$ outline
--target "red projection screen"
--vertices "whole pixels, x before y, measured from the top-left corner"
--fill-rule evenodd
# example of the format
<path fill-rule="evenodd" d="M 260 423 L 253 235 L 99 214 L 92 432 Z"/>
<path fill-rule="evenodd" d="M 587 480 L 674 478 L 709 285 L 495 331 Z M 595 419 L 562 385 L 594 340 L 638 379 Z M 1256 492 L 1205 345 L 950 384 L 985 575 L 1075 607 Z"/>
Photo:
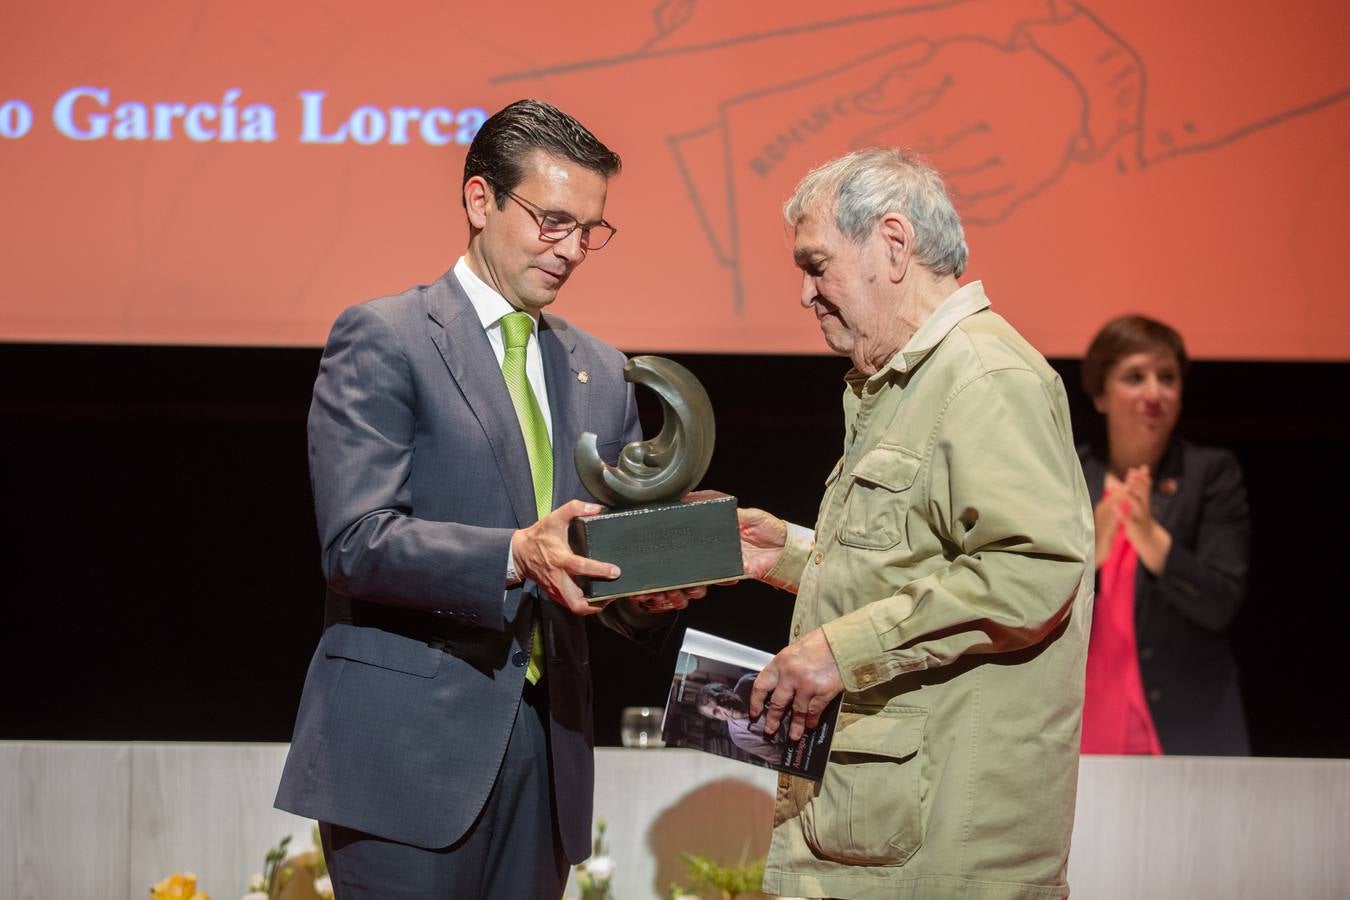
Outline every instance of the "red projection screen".
<path fill-rule="evenodd" d="M 1340 2 L 1274 4 L 1252 0 L 967 0 L 809 4 L 667 0 L 629 3 L 261 2 L 52 0 L 8 8 L 0 41 L 0 176 L 4 199 L 0 341 L 318 346 L 341 307 L 436 278 L 454 263 L 466 239 L 458 192 L 465 147 L 486 114 L 521 96 L 544 97 L 577 116 L 625 158 L 605 213 L 621 234 L 577 272 L 558 303 L 558 312 L 627 350 L 793 353 L 824 351 L 813 317 L 801 307 L 779 209 L 807 168 L 861 145 L 906 145 L 923 151 L 945 172 L 968 230 L 972 278 L 982 278 L 995 306 L 1049 356 L 1077 356 L 1100 323 L 1127 310 L 1156 315 L 1179 327 L 1200 358 L 1350 360 L 1348 209 L 1350 205 L 1350 5 Z"/>

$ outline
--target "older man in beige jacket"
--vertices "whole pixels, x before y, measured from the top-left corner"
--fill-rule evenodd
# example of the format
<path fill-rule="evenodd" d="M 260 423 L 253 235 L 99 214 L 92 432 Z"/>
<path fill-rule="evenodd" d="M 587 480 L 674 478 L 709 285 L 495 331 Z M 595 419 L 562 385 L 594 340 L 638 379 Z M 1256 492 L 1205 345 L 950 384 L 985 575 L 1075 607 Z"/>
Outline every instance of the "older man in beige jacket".
<path fill-rule="evenodd" d="M 785 209 L 802 278 L 802 305 L 815 313 L 828 345 L 854 362 L 844 390 L 845 442 L 842 458 L 828 477 L 814 533 L 757 510 L 742 510 L 741 529 L 748 574 L 797 594 L 790 643 L 756 680 L 751 710 L 772 734 L 790 711 L 793 738 L 842 690 L 843 706 L 823 783 L 780 776 L 765 890 L 773 894 L 841 898 L 1057 898 L 1067 895 L 1066 870 L 1074 809 L 1084 664 L 1093 592 L 1093 516 L 1073 443 L 1064 387 L 1042 357 L 991 307 L 980 283 L 958 284 L 968 254 L 960 223 L 936 171 L 904 151 L 872 150 L 852 154 L 815 170 L 803 180 Z"/>

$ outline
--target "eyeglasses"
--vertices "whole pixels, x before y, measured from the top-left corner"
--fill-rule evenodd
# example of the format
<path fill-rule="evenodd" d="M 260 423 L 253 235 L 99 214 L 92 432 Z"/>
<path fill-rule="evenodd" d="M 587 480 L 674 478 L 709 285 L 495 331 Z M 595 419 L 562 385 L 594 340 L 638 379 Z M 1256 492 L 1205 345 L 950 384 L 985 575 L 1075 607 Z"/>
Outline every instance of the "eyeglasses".
<path fill-rule="evenodd" d="M 583 225 L 567 212 L 544 209 L 508 190 L 503 193 L 521 205 L 534 219 L 539 227 L 539 236 L 541 240 L 552 243 L 561 242 L 580 227 L 581 230 L 580 244 L 582 248 L 589 251 L 603 248 L 616 235 L 617 229 L 604 220 L 589 224 Z"/>

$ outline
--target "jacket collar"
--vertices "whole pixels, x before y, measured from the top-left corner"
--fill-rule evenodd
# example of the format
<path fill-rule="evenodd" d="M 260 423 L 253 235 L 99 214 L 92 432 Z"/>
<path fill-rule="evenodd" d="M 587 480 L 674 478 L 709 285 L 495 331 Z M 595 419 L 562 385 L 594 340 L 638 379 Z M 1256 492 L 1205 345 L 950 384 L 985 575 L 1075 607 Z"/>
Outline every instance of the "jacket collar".
<path fill-rule="evenodd" d="M 1152 477 L 1153 489 L 1150 504 L 1153 518 L 1170 531 L 1175 531 L 1172 515 L 1176 507 L 1175 500 L 1183 485 L 1184 465 L 1184 441 L 1174 434 L 1163 454 Z"/>
<path fill-rule="evenodd" d="M 584 367 L 577 350 L 576 335 L 566 321 L 545 312 L 540 321 L 539 339 L 552 422 L 554 473 L 553 483 L 555 508 L 560 500 L 577 496 L 580 489 L 579 477 L 576 473 L 573 443 L 582 431 L 582 423 L 588 420 L 588 375 L 583 375 Z"/>
<path fill-rule="evenodd" d="M 512 510 L 518 524 L 523 528 L 537 519 L 528 456 L 510 397 L 487 335 L 468 296 L 451 271 L 423 290 L 429 322 L 428 332 L 451 376 L 484 431 L 504 481 Z"/>
<path fill-rule="evenodd" d="M 990 302 L 984 292 L 981 281 L 977 280 L 958 288 L 933 312 L 904 346 L 877 373 L 866 381 L 889 378 L 892 372 L 906 374 L 917 366 L 966 318 L 990 307 Z"/>
<path fill-rule="evenodd" d="M 511 400 L 479 315 L 452 270 L 425 289 L 424 294 L 430 325 L 430 335 L 450 373 L 485 432 L 508 487 L 512 510 L 522 527 L 537 520 L 528 459 Z M 553 427 L 554 507 L 560 497 L 576 496 L 579 490 L 572 447 L 587 412 L 583 354 L 577 354 L 578 338 L 568 322 L 547 312 L 540 318 L 538 336 Z"/>

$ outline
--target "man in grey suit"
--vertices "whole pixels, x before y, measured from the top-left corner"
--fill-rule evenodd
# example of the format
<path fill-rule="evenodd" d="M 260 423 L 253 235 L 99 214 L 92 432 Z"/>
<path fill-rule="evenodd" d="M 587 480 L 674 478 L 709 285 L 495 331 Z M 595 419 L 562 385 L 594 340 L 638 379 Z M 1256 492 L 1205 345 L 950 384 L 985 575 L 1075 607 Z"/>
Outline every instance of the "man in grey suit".
<path fill-rule="evenodd" d="M 462 193 L 471 235 L 464 257 L 436 283 L 349 308 L 338 318 L 325 349 L 308 418 L 310 465 L 326 582 L 325 629 L 309 669 L 276 806 L 317 820 L 338 898 L 560 897 L 568 866 L 589 854 L 593 783 L 591 687 L 584 617 L 593 613 L 574 577 L 615 578 L 617 567 L 571 553 L 566 532 L 571 518 L 595 512 L 570 460 L 580 432 L 595 432 L 602 457 L 612 464 L 625 443 L 641 438 L 632 387 L 622 379 L 623 354 L 545 311 L 577 266 L 615 233 L 603 217 L 608 178 L 618 172 L 621 160 L 578 122 L 545 102 L 514 102 L 487 120 L 467 152 Z M 660 642 L 671 619 L 649 614 L 684 607 L 696 590 L 613 603 L 601 615 L 605 624 L 637 640 Z"/>

